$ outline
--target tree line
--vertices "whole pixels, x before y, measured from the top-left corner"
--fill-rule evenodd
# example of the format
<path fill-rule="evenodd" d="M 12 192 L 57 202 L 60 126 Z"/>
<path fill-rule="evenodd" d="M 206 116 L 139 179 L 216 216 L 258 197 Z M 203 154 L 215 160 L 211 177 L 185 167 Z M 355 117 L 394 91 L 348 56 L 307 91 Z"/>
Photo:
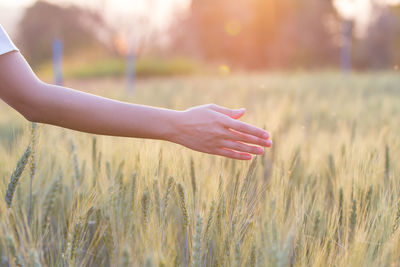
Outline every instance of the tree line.
<path fill-rule="evenodd" d="M 146 44 L 152 54 L 185 56 L 207 62 L 222 62 L 234 68 L 249 69 L 298 69 L 338 68 L 340 64 L 341 34 L 342 18 L 335 8 L 331 0 L 304 0 L 300 1 L 282 0 L 191 0 L 190 9 L 177 16 L 167 32 L 152 34 Z M 61 6 L 44 1 L 36 1 L 25 13 L 19 25 L 17 43 L 28 59 L 34 66 L 50 60 L 51 56 L 51 43 L 53 38 L 60 38 L 64 41 L 65 53 L 69 55 L 94 46 L 112 54 L 117 53 L 114 40 L 119 31 L 107 22 L 101 13 L 75 6 Z M 352 43 L 352 66 L 357 69 L 384 69 L 396 67 L 400 59 L 400 21 L 400 7 L 382 7 L 374 13 L 374 18 L 362 36 L 357 36 L 353 30 Z M 167 47 L 158 45 L 157 38 L 165 40 L 165 33 L 169 40 Z"/>
<path fill-rule="evenodd" d="M 340 53 L 342 38 L 342 18 L 335 8 L 332 0 L 305 0 L 299 1 L 281 0 L 192 0 L 189 13 L 177 19 L 171 30 L 173 41 L 171 46 L 172 52 L 183 51 L 187 54 L 207 60 L 213 60 L 248 69 L 283 68 L 336 68 L 340 66 Z M 371 21 L 361 37 L 355 34 L 353 21 L 352 42 L 352 64 L 355 69 L 381 69 L 395 67 L 400 58 L 398 51 L 400 40 L 399 36 L 400 30 L 400 12 L 398 7 L 381 6 L 375 8 Z"/>

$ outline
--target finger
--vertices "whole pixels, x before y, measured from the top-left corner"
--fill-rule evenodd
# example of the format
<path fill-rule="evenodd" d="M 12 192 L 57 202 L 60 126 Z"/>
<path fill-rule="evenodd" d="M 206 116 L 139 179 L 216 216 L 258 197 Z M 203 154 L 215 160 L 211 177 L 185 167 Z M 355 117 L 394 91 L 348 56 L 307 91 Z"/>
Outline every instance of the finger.
<path fill-rule="evenodd" d="M 252 153 L 250 154 L 262 155 L 264 152 L 264 148 L 258 146 L 254 146 L 239 142 L 230 140 L 223 140 L 222 142 L 222 146 L 225 148 L 231 149 L 239 152 Z"/>
<path fill-rule="evenodd" d="M 224 148 L 220 148 L 216 150 L 215 154 L 218 155 L 234 159 L 243 160 L 251 160 L 252 156 L 251 154 L 239 152 L 231 150 Z"/>
<path fill-rule="evenodd" d="M 233 140 L 261 146 L 266 147 L 271 147 L 272 145 L 272 141 L 269 139 L 265 139 L 257 137 L 252 135 L 246 134 L 232 130 L 228 130 L 228 133 L 226 138 L 229 139 Z"/>
<path fill-rule="evenodd" d="M 270 135 L 264 130 L 251 125 L 243 122 L 231 119 L 227 120 L 225 126 L 236 131 L 247 134 L 255 136 L 260 138 L 267 139 L 268 139 Z"/>
<path fill-rule="evenodd" d="M 245 112 L 245 110 L 244 108 L 238 109 L 231 109 L 223 107 L 213 104 L 209 107 L 213 110 L 226 115 L 234 119 L 237 119 L 243 116 Z"/>

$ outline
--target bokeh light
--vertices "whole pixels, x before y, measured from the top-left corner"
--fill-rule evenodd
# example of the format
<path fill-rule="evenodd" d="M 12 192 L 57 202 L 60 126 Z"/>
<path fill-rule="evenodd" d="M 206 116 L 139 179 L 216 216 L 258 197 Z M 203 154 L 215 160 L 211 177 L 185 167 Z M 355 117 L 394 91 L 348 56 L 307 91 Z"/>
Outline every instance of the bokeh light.
<path fill-rule="evenodd" d="M 127 51 L 127 42 L 125 37 L 121 34 L 117 34 L 114 38 L 114 46 L 116 49 L 119 55 L 126 55 Z"/>
<path fill-rule="evenodd" d="M 230 20 L 226 22 L 225 26 L 225 30 L 227 34 L 231 36 L 235 36 L 239 35 L 242 29 L 242 27 L 239 21 L 235 20 Z"/>
<path fill-rule="evenodd" d="M 228 65 L 220 65 L 219 68 L 219 74 L 225 76 L 230 74 L 230 69 Z"/>

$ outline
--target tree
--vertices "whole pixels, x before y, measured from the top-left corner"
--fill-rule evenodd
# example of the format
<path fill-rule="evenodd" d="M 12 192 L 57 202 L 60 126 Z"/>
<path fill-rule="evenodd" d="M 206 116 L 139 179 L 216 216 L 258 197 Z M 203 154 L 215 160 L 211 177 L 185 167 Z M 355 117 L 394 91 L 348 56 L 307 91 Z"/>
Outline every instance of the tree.
<path fill-rule="evenodd" d="M 295 67 L 304 67 L 309 68 L 314 67 L 333 66 L 337 66 L 339 61 L 339 47 L 340 25 L 340 18 L 330 0 L 303 0 L 298 3 L 287 18 L 280 30 L 278 39 L 275 50 L 279 52 L 279 57 L 274 58 L 274 62 L 280 62 L 286 66 Z"/>
<path fill-rule="evenodd" d="M 76 52 L 85 47 L 96 46 L 104 46 L 104 43 L 100 42 L 100 38 L 104 36 L 104 32 L 99 31 L 107 29 L 106 25 L 102 18 L 99 14 L 74 6 L 64 7 L 56 5 L 43 1 L 38 1 L 33 5 L 27 9 L 18 27 L 18 33 L 17 42 L 19 47 L 33 66 L 40 64 L 49 60 L 52 52 L 51 48 L 53 39 L 58 38 L 63 40 L 65 54 L 71 54 Z M 106 35 L 109 33 L 106 31 Z"/>
<path fill-rule="evenodd" d="M 361 39 L 357 41 L 357 46 L 355 58 L 357 66 L 360 68 L 369 68 L 376 69 L 391 68 L 400 60 L 398 50 L 400 28 L 399 25 L 399 16 L 396 16 L 396 8 L 391 9 L 383 5 L 379 10 L 379 14 L 373 22 L 369 26 L 365 35 Z"/>

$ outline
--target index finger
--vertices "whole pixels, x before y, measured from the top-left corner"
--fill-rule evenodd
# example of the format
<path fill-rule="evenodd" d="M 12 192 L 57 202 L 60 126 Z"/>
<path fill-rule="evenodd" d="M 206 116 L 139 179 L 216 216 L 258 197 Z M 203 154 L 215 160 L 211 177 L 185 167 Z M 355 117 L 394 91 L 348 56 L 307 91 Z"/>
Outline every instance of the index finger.
<path fill-rule="evenodd" d="M 256 127 L 247 123 L 239 121 L 232 119 L 228 119 L 225 126 L 233 130 L 244 133 L 259 137 L 259 138 L 268 139 L 270 136 L 268 132 L 262 129 Z"/>

